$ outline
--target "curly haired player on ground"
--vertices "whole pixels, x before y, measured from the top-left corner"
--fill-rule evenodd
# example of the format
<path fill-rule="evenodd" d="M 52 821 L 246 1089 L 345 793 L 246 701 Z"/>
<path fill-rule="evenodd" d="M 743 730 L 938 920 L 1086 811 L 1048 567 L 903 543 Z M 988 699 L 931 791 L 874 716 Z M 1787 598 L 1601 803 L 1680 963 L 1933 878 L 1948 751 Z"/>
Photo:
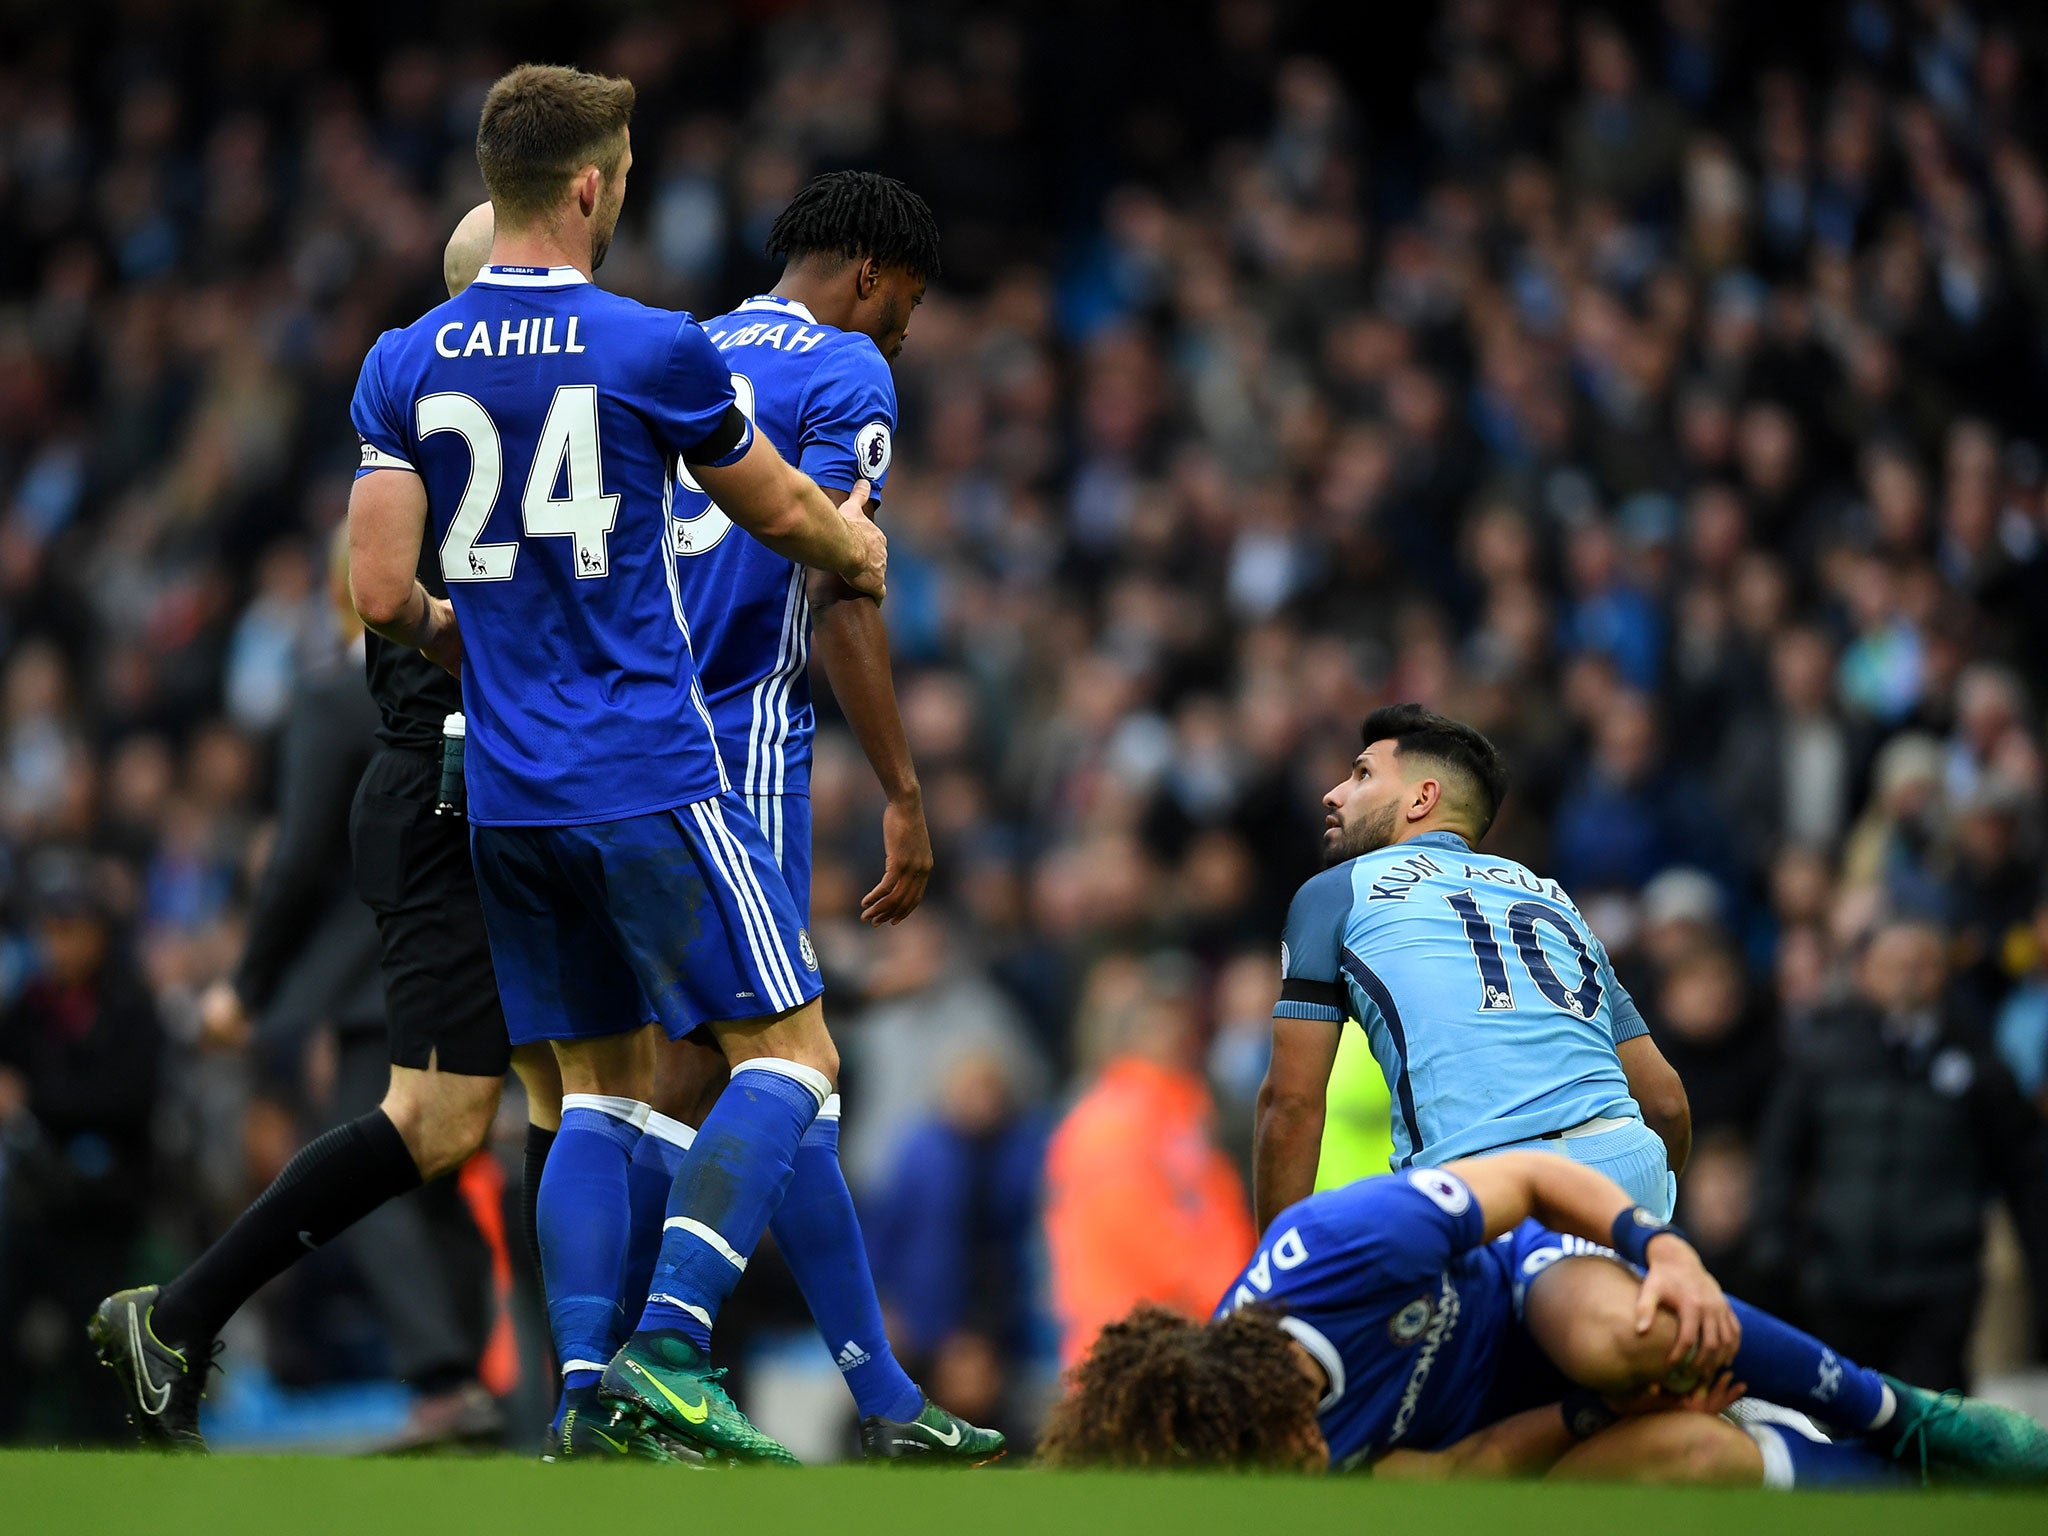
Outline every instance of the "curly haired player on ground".
<path fill-rule="evenodd" d="M 1361 1181 L 1289 1206 L 1207 1325 L 1144 1307 L 1104 1331 L 1054 1415 L 1042 1448 L 1053 1465 L 1363 1467 L 1404 1478 L 1539 1474 L 1790 1487 L 1894 1481 L 1913 1469 L 1940 1480 L 2048 1484 L 2048 1429 L 2009 1409 L 1884 1378 L 1762 1311 L 1725 1297 L 1690 1245 L 1596 1170 L 1545 1154 L 1511 1153 Z M 1645 1413 L 1653 1407 L 1693 1407 L 1700 1413 Z"/>

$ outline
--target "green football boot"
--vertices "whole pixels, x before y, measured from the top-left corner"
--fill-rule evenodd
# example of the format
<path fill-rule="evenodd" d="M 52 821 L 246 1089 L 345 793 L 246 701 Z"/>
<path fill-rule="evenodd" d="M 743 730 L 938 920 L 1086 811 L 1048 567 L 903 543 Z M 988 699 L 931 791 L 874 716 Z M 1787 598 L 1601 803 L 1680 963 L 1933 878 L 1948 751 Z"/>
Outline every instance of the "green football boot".
<path fill-rule="evenodd" d="M 712 1460 L 789 1465 L 801 1464 L 789 1450 L 754 1427 L 722 1388 L 724 1368 L 711 1368 L 705 1356 L 681 1333 L 658 1330 L 636 1333 L 614 1356 L 600 1381 L 600 1394 L 605 1399 L 641 1410 L 655 1419 L 671 1433 Z"/>
<path fill-rule="evenodd" d="M 546 1463 L 573 1461 L 620 1462 L 631 1459 L 701 1468 L 707 1465 L 705 1452 L 667 1433 L 660 1423 L 638 1408 L 606 1401 L 600 1405 L 567 1407 L 552 1430 L 550 1448 L 541 1458 Z"/>
<path fill-rule="evenodd" d="M 87 1323 L 88 1334 L 101 1361 L 114 1370 L 120 1380 L 130 1421 L 146 1441 L 171 1450 L 204 1452 L 206 1447 L 198 1421 L 199 1405 L 219 1347 L 217 1340 L 202 1347 L 180 1349 L 159 1340 L 152 1327 L 152 1314 L 161 1287 L 149 1286 L 120 1291 L 103 1300 Z"/>
<path fill-rule="evenodd" d="M 1935 1480 L 2014 1484 L 2048 1484 L 2048 1430 L 2024 1413 L 1952 1391 L 1936 1393 L 1887 1376 L 1882 1377 L 1896 1396 L 1898 1407 L 1892 1456 L 1903 1461 L 1916 1462 L 1923 1477 Z"/>
<path fill-rule="evenodd" d="M 916 1417 L 904 1423 L 876 1416 L 863 1417 L 860 1428 L 863 1457 L 868 1460 L 887 1461 L 920 1459 L 980 1466 L 1003 1457 L 1007 1445 L 1002 1433 L 973 1426 L 927 1398 Z"/>

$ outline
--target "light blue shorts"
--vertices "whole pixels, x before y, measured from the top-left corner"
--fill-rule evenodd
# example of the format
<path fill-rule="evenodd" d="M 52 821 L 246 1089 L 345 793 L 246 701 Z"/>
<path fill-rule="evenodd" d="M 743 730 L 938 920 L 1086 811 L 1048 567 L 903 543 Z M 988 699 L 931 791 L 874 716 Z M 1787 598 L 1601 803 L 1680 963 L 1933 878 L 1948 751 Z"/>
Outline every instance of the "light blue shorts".
<path fill-rule="evenodd" d="M 1619 1127 L 1587 1135 L 1555 1138 L 1537 1138 L 1497 1148 L 1489 1152 L 1532 1151 L 1568 1156 L 1575 1161 L 1597 1169 L 1622 1187 L 1637 1203 L 1668 1222 L 1675 1208 L 1676 1178 L 1669 1168 L 1664 1141 L 1640 1121 L 1631 1121 Z"/>

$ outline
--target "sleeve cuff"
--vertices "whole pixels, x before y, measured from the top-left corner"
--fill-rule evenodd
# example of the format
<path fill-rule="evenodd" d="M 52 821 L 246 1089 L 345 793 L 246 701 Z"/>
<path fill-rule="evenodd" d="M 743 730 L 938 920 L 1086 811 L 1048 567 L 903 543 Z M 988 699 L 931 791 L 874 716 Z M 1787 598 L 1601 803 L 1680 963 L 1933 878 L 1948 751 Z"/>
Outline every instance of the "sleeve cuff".
<path fill-rule="evenodd" d="M 1342 1009 L 1325 1004 L 1284 998 L 1273 1007 L 1272 1017 L 1314 1020 L 1338 1023 L 1344 1022 L 1346 1015 Z"/>
<path fill-rule="evenodd" d="M 366 441 L 362 441 L 358 475 L 380 469 L 396 469 L 417 473 L 415 466 L 399 454 Z"/>

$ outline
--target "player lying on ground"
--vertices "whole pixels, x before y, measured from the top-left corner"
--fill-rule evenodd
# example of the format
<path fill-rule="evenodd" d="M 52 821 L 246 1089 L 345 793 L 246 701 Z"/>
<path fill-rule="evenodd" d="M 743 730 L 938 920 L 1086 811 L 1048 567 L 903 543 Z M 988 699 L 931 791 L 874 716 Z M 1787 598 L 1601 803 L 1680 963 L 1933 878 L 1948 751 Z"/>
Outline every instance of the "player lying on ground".
<path fill-rule="evenodd" d="M 1562 888 L 1509 859 L 1477 851 L 1503 799 L 1508 775 L 1500 754 L 1481 732 L 1414 703 L 1376 709 L 1366 720 L 1352 774 L 1325 795 L 1324 871 L 1303 885 L 1291 905 L 1282 946 L 1283 990 L 1274 1012 L 1271 1064 L 1258 1101 L 1254 1201 L 1261 1226 L 1313 1188 L 1324 1122 L 1327 1085 L 1346 1018 L 1359 1019 L 1393 1095 L 1396 1166 L 1407 1167 L 1508 1150 L 1546 1151 L 1600 1168 L 1650 1210 L 1668 1218 L 1691 1138 L 1687 1098 L 1592 931 Z"/>
<path fill-rule="evenodd" d="M 1938 1395 L 1861 1367 L 1773 1316 L 1725 1297 L 1690 1245 L 1594 1169 L 1542 1154 L 1508 1154 L 1364 1180 L 1288 1207 L 1207 1325 L 1145 1307 L 1103 1331 L 1053 1415 L 1040 1452 L 1059 1465 L 1361 1467 L 1403 1477 L 1540 1474 L 1800 1486 L 1889 1481 L 1911 1472 L 1954 1481 L 2048 1482 L 2048 1431 L 2023 1414 L 1955 1394 Z M 1611 1401 L 1637 1406 L 1646 1388 L 1687 1395 L 1703 1385 L 1793 1412 L 1737 1425 L 1710 1414 L 1666 1414 L 1617 1422 Z M 1816 1439 L 1791 1420 L 1810 1415 L 1835 1439 Z"/>
<path fill-rule="evenodd" d="M 920 903 L 933 860 L 919 790 L 895 696 L 881 608 L 828 573 L 809 572 L 739 529 L 682 468 L 670 525 L 681 603 L 691 618 L 692 651 L 720 750 L 772 848 L 808 940 L 811 852 L 809 773 L 815 721 L 808 678 L 814 608 L 819 662 L 886 795 L 884 877 L 861 906 L 873 924 L 899 922 Z M 765 246 L 786 265 L 773 293 L 757 295 L 704 327 L 734 370 L 735 393 L 760 432 L 827 492 L 844 496 L 865 479 L 877 506 L 889 468 L 897 402 L 887 360 L 901 351 L 912 313 L 938 264 L 938 229 L 925 203 L 900 183 L 869 172 L 832 172 L 807 182 L 774 223 Z M 859 1409 L 864 1454 L 986 1461 L 1001 1453 L 1004 1440 L 933 1405 L 900 1366 L 886 1336 L 858 1222 L 838 1158 L 839 1099 L 832 1096 L 798 1147 L 787 1193 L 769 1225 Z M 567 1300 L 555 1321 L 562 1359 L 611 1358 L 649 1289 L 671 1186 L 726 1063 L 714 1040 L 704 1032 L 667 1046 L 658 1070 L 676 1115 L 580 1098 L 567 1107 L 574 1125 L 590 1121 L 607 1141 L 639 1125 L 629 1167 L 630 1239 L 622 1269 L 608 1246 L 550 1240 L 543 1257 L 550 1294 L 573 1298 L 599 1294 L 606 1274 L 617 1273 L 618 1305 L 602 1340 L 587 1333 L 586 1306 Z M 594 1387 L 564 1391 L 549 1439 L 554 1455 L 616 1454 L 623 1439 L 596 1409 Z M 445 255 L 452 287 L 464 286 L 487 261 L 494 228 L 488 202 L 464 218 Z M 538 1134 L 546 1170 L 540 1182 L 551 1237 L 576 1237 L 555 1202 L 577 1197 L 576 1143 L 558 1160 Z"/>

